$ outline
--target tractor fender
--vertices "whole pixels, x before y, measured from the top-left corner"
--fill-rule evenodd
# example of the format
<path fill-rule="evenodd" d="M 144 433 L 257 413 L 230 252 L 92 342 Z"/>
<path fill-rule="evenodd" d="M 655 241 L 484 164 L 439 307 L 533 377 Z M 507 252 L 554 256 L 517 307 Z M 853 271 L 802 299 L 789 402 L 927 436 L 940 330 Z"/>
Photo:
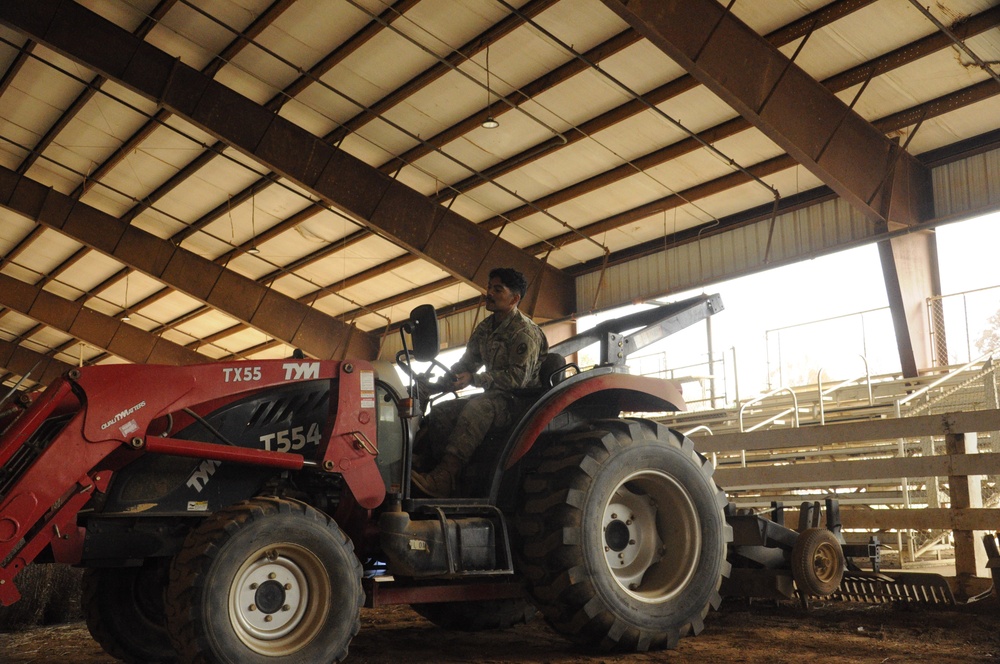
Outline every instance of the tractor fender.
<path fill-rule="evenodd" d="M 598 409 L 606 411 L 614 411 L 611 417 L 617 417 L 620 412 L 645 412 L 684 411 L 686 407 L 678 385 L 672 381 L 605 370 L 599 368 L 572 376 L 554 387 L 532 406 L 519 423 L 512 436 L 510 451 L 506 454 L 505 469 L 509 469 L 530 451 L 537 439 L 557 416 L 568 409 Z"/>

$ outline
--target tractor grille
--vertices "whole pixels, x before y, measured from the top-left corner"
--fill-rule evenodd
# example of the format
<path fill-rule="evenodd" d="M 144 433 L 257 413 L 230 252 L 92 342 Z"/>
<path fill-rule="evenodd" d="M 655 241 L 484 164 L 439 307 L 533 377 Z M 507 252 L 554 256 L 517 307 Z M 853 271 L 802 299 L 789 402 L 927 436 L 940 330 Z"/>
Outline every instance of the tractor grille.
<path fill-rule="evenodd" d="M 320 406 L 329 396 L 329 389 L 323 389 L 310 392 L 294 392 L 260 404 L 253 412 L 248 423 L 248 428 L 265 427 L 290 419 L 297 412 L 308 412 Z"/>
<path fill-rule="evenodd" d="M 73 414 L 65 414 L 45 420 L 17 450 L 0 470 L 0 503 L 4 500 L 12 488 L 33 463 L 45 450 L 52 441 L 61 433 Z"/>

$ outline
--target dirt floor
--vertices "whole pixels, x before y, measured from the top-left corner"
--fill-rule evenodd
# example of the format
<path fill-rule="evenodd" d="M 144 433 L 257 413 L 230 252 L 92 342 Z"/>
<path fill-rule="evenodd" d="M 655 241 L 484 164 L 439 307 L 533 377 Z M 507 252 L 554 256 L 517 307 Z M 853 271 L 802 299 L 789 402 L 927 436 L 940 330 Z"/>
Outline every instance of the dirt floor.
<path fill-rule="evenodd" d="M 702 635 L 683 639 L 676 651 L 623 655 L 584 653 L 552 632 L 541 619 L 509 630 L 474 634 L 443 631 L 404 606 L 363 611 L 361 632 L 352 643 L 347 663 L 396 664 L 403 662 L 480 662 L 486 664 L 528 663 L 537 664 L 648 664 L 653 662 L 790 663 L 821 661 L 825 664 L 865 662 L 894 663 L 912 662 L 959 663 L 1000 662 L 1000 603 L 994 597 L 971 605 L 944 609 L 829 603 L 806 611 L 792 604 L 725 602 L 721 610 L 710 615 Z M 63 625 L 33 628 L 26 631 L 0 634 L 0 661 L 6 664 L 53 663 L 93 664 L 115 662 L 92 641 L 82 621 Z"/>

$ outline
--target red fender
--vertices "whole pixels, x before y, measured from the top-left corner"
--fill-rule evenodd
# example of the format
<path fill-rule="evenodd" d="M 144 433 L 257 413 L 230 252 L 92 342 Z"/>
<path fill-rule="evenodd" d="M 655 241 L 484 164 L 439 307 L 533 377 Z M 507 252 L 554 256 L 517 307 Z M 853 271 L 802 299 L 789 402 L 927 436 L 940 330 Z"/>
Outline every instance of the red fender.
<path fill-rule="evenodd" d="M 585 373 L 572 377 L 556 386 L 529 412 L 525 421 L 521 423 L 517 436 L 518 440 L 506 462 L 505 468 L 509 469 L 521 459 L 532 447 L 537 439 L 553 419 L 565 410 L 580 401 L 603 392 L 608 400 L 601 405 L 617 404 L 620 411 L 639 412 L 684 411 L 686 407 L 678 387 L 673 381 L 621 373 L 603 373 L 596 375 Z"/>

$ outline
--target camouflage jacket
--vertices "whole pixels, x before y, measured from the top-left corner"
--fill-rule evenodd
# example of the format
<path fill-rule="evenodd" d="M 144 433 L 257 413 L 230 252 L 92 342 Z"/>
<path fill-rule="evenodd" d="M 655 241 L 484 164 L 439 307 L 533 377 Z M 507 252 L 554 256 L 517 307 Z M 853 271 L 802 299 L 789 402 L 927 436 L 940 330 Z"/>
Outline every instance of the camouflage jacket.
<path fill-rule="evenodd" d="M 455 372 L 468 372 L 473 374 L 473 385 L 487 390 L 508 390 L 521 387 L 539 386 L 538 371 L 541 360 L 548 351 L 547 340 L 538 326 L 518 309 L 514 309 L 512 314 L 498 324 L 495 314 L 486 318 L 473 331 L 463 357 L 451 368 Z M 481 366 L 485 366 L 485 372 L 476 373 Z"/>

